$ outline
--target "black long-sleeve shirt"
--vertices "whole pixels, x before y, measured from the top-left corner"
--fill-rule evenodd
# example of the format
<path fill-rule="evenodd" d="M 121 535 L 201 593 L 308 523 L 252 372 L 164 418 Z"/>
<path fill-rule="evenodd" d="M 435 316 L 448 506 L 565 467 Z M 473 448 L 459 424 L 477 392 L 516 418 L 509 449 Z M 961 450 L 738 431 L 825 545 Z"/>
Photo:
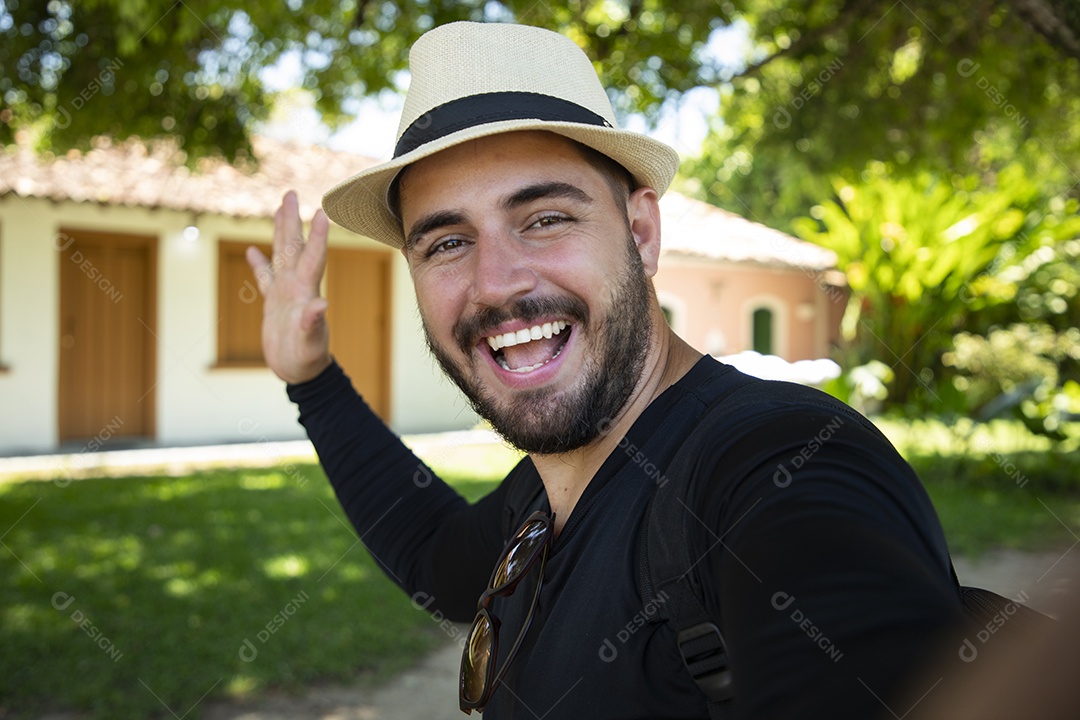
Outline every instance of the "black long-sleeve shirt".
<path fill-rule="evenodd" d="M 827 396 L 783 383 L 770 383 L 763 400 L 736 423 L 720 418 L 716 442 L 701 458 L 691 508 L 700 519 L 700 530 L 689 539 L 710 615 L 721 621 L 735 681 L 737 715 L 752 718 L 857 718 L 903 716 L 908 697 L 921 695 L 910 683 L 960 617 L 960 604 L 941 528 L 920 482 L 883 436 L 852 410 Z M 485 712 L 486 718 L 706 718 L 705 700 L 682 665 L 671 627 L 655 620 L 655 598 L 642 598 L 635 579 L 637 539 L 646 505 L 682 439 L 692 430 L 720 384 L 758 382 L 706 357 L 648 407 L 587 487 L 550 551 L 536 614 L 519 654 Z M 541 483 L 534 466 L 526 457 L 494 492 L 471 506 L 435 476 L 362 402 L 336 364 L 316 379 L 288 389 L 343 507 L 372 555 L 407 593 L 454 619 L 470 621 L 505 539 L 505 499 L 510 482 Z M 511 598 L 497 598 L 492 610 L 502 622 L 500 645 L 504 652 L 514 641 L 533 587 L 528 581 Z M 548 508 L 542 491 L 534 506 Z"/>

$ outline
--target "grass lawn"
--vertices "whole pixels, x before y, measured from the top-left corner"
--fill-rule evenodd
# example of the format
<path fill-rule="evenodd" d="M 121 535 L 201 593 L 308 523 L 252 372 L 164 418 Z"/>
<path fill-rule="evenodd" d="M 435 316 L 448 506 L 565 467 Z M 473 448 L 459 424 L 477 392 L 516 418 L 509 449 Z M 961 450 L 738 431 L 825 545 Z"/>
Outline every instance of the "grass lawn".
<path fill-rule="evenodd" d="M 912 465 L 924 483 L 936 507 L 953 555 L 975 556 L 997 547 L 1032 550 L 1071 546 L 1080 537 L 1080 453 L 1053 452 L 1047 439 L 1032 435 L 1017 422 L 997 421 L 981 426 L 967 438 L 960 437 L 942 422 L 934 420 L 899 421 L 878 418 L 874 420 Z"/>
<path fill-rule="evenodd" d="M 312 680 L 379 681 L 403 670 L 447 637 L 424 611 L 414 609 L 404 593 L 386 578 L 357 540 L 318 466 L 302 466 L 294 474 L 278 469 L 221 470 L 184 477 L 108 478 L 77 481 L 65 487 L 45 481 L 0 485 L 0 588 L 0 718 L 35 718 L 50 710 L 76 710 L 109 719 L 183 717 L 206 694 L 240 696 L 266 689 L 300 690 Z M 473 499 L 493 487 L 492 479 L 454 475 L 449 476 L 459 491 Z M 186 718 L 199 717 L 197 706 Z"/>
<path fill-rule="evenodd" d="M 80 480 L 63 487 L 48 481 L 0 484 L 0 702 L 0 718 L 36 718 L 50 710 L 76 710 L 101 719 L 197 717 L 202 696 L 241 696 L 272 688 L 298 692 L 313 681 L 379 682 L 407 667 L 447 636 L 381 573 L 355 537 L 318 466 L 300 466 L 295 473 L 279 468 L 212 471 L 184 477 L 106 478 Z M 997 545 L 1033 549 L 1072 544 L 1080 530 L 1080 458 L 1049 453 L 1015 426 L 994 426 L 965 444 L 940 424 L 879 422 L 924 479 L 956 554 L 975 554 Z M 462 447 L 425 458 L 465 496 L 474 499 L 487 492 L 518 458 L 504 449 Z"/>

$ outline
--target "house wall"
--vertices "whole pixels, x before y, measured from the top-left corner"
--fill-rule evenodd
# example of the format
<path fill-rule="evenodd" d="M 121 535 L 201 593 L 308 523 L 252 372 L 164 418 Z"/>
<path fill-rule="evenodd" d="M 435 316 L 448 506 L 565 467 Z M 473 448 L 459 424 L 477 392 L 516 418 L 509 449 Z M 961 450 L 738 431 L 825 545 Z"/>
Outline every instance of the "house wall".
<path fill-rule="evenodd" d="M 58 446 L 59 274 L 58 230 L 62 227 L 121 233 L 151 234 L 158 237 L 156 443 L 165 445 L 303 438 L 295 407 L 288 401 L 282 382 L 267 368 L 216 368 L 217 239 L 267 241 L 272 237 L 272 221 L 196 215 L 184 212 L 25 199 L 9 195 L 0 199 L 0 454 L 53 451 Z M 391 426 L 399 432 L 427 432 L 467 427 L 477 420 L 454 386 L 444 379 L 424 345 L 407 266 L 399 253 L 335 227 L 329 241 L 334 245 L 373 248 L 393 253 L 391 292 Z M 195 242 L 183 238 L 183 228 L 195 222 L 201 231 Z"/>
<path fill-rule="evenodd" d="M 836 336 L 834 303 L 841 301 L 841 293 L 823 284 L 820 275 L 795 268 L 777 268 L 727 262 L 669 254 L 662 255 L 654 283 L 660 302 L 675 311 L 673 327 L 687 342 L 700 351 L 714 355 L 726 355 L 752 349 L 752 312 L 758 306 L 773 309 L 775 346 L 774 353 L 789 361 L 827 357 L 831 339 Z"/>

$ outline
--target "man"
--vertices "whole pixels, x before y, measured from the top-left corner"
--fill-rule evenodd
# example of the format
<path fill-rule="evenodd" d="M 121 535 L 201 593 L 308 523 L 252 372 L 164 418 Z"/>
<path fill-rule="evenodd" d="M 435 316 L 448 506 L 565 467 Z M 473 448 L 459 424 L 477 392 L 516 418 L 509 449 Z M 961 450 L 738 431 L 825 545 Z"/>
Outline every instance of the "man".
<path fill-rule="evenodd" d="M 825 395 L 783 384 L 753 381 L 689 347 L 666 326 L 649 279 L 656 271 L 661 239 L 658 200 L 677 168 L 676 153 L 656 141 L 620 130 L 590 62 L 568 38 L 527 26 L 454 23 L 426 33 L 410 54 L 412 77 L 394 160 L 346 180 L 323 198 L 327 213 L 342 225 L 401 249 L 409 265 L 429 348 L 483 417 L 528 456 L 492 494 L 471 506 L 427 470 L 365 406 L 330 356 L 319 284 L 325 260 L 327 218 L 317 213 L 305 245 L 294 195 L 288 193 L 277 215 L 273 261 L 248 251 L 265 302 L 264 349 L 269 366 L 284 380 L 341 502 L 373 556 L 419 605 L 474 624 L 463 659 L 460 704 L 496 717 L 708 718 L 707 699 L 687 670 L 672 625 L 658 620 L 667 592 L 644 596 L 637 569 L 645 515 L 683 441 L 699 426 L 713 434 L 694 460 L 685 537 L 694 558 L 679 574 L 699 584 L 704 609 L 725 635 L 738 716 L 761 718 L 900 716 L 908 693 L 918 690 L 920 665 L 955 621 L 960 605 L 941 530 L 918 479 L 866 420 Z M 750 389 L 758 400 L 730 414 L 720 402 Z"/>

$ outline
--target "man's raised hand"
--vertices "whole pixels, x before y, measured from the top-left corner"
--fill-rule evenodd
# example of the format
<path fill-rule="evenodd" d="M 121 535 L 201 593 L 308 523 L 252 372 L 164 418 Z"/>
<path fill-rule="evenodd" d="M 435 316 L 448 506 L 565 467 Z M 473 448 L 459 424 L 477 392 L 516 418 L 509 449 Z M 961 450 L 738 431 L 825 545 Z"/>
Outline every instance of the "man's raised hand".
<path fill-rule="evenodd" d="M 318 210 L 312 220 L 310 236 L 305 244 L 295 191 L 288 191 L 276 213 L 272 253 L 270 261 L 254 246 L 246 250 L 246 258 L 255 275 L 259 290 L 264 298 L 264 315 L 262 327 L 262 346 L 267 365 L 283 380 L 290 383 L 298 383 L 313 379 L 330 364 L 329 339 L 325 315 L 328 301 L 320 295 L 319 285 L 326 265 L 328 220 L 322 210 Z"/>

